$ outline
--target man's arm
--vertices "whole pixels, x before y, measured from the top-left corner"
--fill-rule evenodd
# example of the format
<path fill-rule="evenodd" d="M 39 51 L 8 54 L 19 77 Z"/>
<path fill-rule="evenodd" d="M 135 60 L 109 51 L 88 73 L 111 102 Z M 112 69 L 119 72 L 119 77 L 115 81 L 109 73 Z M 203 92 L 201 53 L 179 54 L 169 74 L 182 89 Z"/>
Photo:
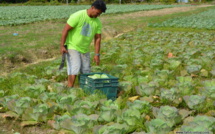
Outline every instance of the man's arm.
<path fill-rule="evenodd" d="M 66 53 L 67 53 L 67 51 L 65 47 L 64 46 L 66 39 L 66 38 L 68 34 L 69 30 L 70 30 L 74 27 L 69 26 L 71 25 L 66 24 L 62 32 L 61 40 L 60 45 L 60 50 L 61 54 Z"/>
<path fill-rule="evenodd" d="M 100 55 L 100 50 L 101 38 L 101 34 L 96 34 L 94 38 L 94 43 L 95 51 L 94 62 L 96 62 L 96 65 L 99 65 L 100 61 L 100 57 L 99 53 Z"/>

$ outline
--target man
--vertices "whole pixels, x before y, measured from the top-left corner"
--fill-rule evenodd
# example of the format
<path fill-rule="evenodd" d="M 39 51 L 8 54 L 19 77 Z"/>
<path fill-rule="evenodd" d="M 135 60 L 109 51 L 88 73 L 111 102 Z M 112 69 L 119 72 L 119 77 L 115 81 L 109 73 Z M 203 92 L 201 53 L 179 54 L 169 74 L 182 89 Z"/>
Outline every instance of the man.
<path fill-rule="evenodd" d="M 89 47 L 94 37 L 94 42 L 95 52 L 94 61 L 95 61 L 97 65 L 99 65 L 100 59 L 99 54 L 100 50 L 101 36 L 101 32 L 102 26 L 101 21 L 96 17 L 99 17 L 102 13 L 106 11 L 106 5 L 102 0 L 98 0 L 93 3 L 89 9 L 79 11 L 71 15 L 69 19 L 68 18 L 67 23 L 64 28 L 62 34 L 60 46 L 60 50 L 62 54 L 65 53 L 67 54 L 67 63 L 68 83 L 68 87 L 73 87 L 76 77 L 77 76 L 79 72 L 84 73 L 90 73 L 90 58 Z M 66 45 L 67 49 L 63 46 Z"/>

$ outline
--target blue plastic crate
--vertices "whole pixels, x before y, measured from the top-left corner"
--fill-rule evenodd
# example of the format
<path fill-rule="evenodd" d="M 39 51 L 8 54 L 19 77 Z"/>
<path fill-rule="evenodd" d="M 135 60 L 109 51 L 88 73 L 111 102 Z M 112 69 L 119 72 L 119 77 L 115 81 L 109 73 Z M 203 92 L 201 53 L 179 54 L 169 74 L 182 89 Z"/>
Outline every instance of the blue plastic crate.
<path fill-rule="evenodd" d="M 108 74 L 106 74 L 109 78 L 103 78 L 93 79 L 89 77 L 88 76 L 96 74 L 104 74 L 106 73 L 88 73 L 86 74 L 81 74 L 80 77 L 80 87 L 86 91 L 84 92 L 91 93 L 89 94 L 96 92 L 94 91 L 99 90 L 101 91 L 106 95 L 108 99 L 112 99 L 112 100 L 116 98 L 117 94 L 118 86 L 118 78 L 110 75 Z"/>

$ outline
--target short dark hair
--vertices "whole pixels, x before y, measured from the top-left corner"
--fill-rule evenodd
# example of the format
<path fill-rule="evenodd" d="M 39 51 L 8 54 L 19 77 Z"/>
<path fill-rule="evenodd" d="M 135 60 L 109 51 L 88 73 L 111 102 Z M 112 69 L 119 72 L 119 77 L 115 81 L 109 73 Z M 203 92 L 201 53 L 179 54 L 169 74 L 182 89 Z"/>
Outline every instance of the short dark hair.
<path fill-rule="evenodd" d="M 106 7 L 106 3 L 102 0 L 97 0 L 90 6 L 94 6 L 95 8 L 100 10 L 105 13 L 105 12 L 107 8 Z"/>

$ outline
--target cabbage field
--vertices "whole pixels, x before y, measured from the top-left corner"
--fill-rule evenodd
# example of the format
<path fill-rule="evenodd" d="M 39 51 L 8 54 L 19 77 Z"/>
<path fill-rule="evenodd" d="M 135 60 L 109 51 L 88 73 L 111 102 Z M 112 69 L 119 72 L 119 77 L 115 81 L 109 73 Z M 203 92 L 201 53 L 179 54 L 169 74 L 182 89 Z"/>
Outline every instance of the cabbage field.
<path fill-rule="evenodd" d="M 4 7 L 0 7 L 0 26 L 9 25 L 16 25 L 30 23 L 40 21 L 50 20 L 57 19 L 67 18 L 73 13 L 79 10 L 86 9 L 90 6 L 88 5 L 79 5 L 77 6 L 14 6 Z M 173 7 L 190 6 L 188 5 L 108 5 L 107 7 L 108 9 L 106 13 L 104 14 L 122 13 L 136 11 L 152 10 L 157 9 L 169 8 Z"/>
<path fill-rule="evenodd" d="M 215 9 L 213 7 L 213 9 L 196 14 L 190 15 L 192 16 L 178 17 L 159 23 L 151 24 L 149 24 L 149 26 L 156 27 L 173 27 L 190 28 L 207 29 L 209 29 L 214 30 L 215 28 L 215 16 L 214 18 L 215 13 Z"/>
<path fill-rule="evenodd" d="M 71 134 L 180 134 L 190 133 L 207 134 L 213 134 L 215 131 L 215 34 L 213 27 L 206 31 L 208 25 L 202 25 L 206 30 L 192 31 L 182 29 L 176 30 L 150 28 L 152 29 L 139 28 L 131 32 L 126 33 L 116 38 L 102 42 L 101 57 L 101 66 L 92 65 L 92 72 L 103 72 L 119 78 L 119 89 L 120 95 L 114 100 L 108 100 L 105 95 L 98 91 L 94 94 L 88 94 L 80 88 L 69 88 L 65 87 L 66 69 L 58 70 L 61 60 L 60 58 L 53 61 L 47 66 L 37 65 L 33 67 L 11 73 L 6 76 L 0 76 L 0 113 L 3 113 L 3 117 L 10 117 L 20 121 L 23 124 L 28 125 L 45 124 L 56 130 L 62 130 Z M 202 13 L 190 16 L 191 19 L 207 14 L 213 21 L 215 16 L 209 13 L 214 13 L 214 8 Z M 202 23 L 215 23 L 204 19 Z M 35 73 L 37 69 L 41 73 Z M 93 57 L 93 51 L 90 56 Z"/>
<path fill-rule="evenodd" d="M 125 93 L 114 101 L 110 100 L 106 100 L 104 95 L 98 93 L 90 95 L 85 94 L 82 89 L 66 89 L 61 82 L 66 73 L 64 68 L 61 72 L 57 71 L 59 60 L 55 61 L 52 66 L 44 68 L 41 76 L 24 73 L 13 73 L 6 77 L 1 77 L 0 82 L 8 81 L 11 87 L 5 87 L 0 90 L 0 103 L 3 108 L 1 110 L 24 121 L 33 121 L 34 123 L 43 122 L 47 122 L 54 119 L 53 128 L 58 130 L 61 129 L 72 131 L 77 134 L 86 133 L 84 134 L 96 133 L 100 134 L 109 133 L 123 134 L 132 132 L 139 133 L 154 133 L 165 134 L 172 131 L 176 131 L 207 132 L 211 134 L 214 130 L 215 122 L 214 114 L 215 84 L 215 47 L 214 43 L 215 37 L 215 33 L 202 32 L 198 33 L 192 32 L 149 31 L 140 29 L 134 32 L 125 34 L 114 40 L 103 43 L 103 54 L 100 59 L 105 62 L 100 66 L 93 66 L 93 72 L 105 72 L 120 78 L 120 87 Z M 137 100 L 130 98 L 132 96 L 139 96 Z M 22 79 L 21 83 L 15 81 Z"/>

